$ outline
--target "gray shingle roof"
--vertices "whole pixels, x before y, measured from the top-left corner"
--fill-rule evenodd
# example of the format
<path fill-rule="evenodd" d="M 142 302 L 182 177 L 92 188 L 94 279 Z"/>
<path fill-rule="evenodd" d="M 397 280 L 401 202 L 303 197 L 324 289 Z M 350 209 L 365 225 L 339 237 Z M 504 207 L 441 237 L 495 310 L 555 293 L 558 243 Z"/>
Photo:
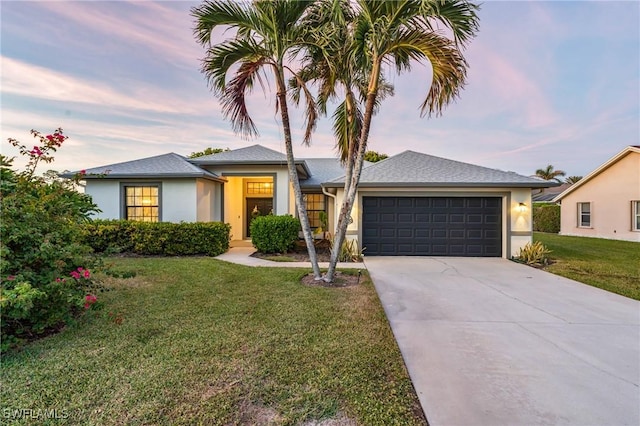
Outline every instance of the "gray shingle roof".
<path fill-rule="evenodd" d="M 344 175 L 344 169 L 338 158 L 310 158 L 304 160 L 307 164 L 310 171 L 311 175 L 308 179 L 300 180 L 301 187 L 304 189 L 317 188 L 319 189 L 321 184 L 326 181 L 334 179 L 339 176 Z"/>
<path fill-rule="evenodd" d="M 192 163 L 199 166 L 212 166 L 240 164 L 245 165 L 278 165 L 287 166 L 287 162 L 286 155 L 258 144 L 252 146 L 196 158 L 188 160 Z M 298 167 L 298 171 L 302 173 L 304 177 L 308 176 L 310 172 L 308 167 L 304 160 L 299 160 L 297 158 L 295 162 Z"/>
<path fill-rule="evenodd" d="M 542 193 L 537 190 L 532 192 L 532 202 L 550 202 L 557 196 L 572 185 L 565 183 L 556 187 L 545 189 Z"/>
<path fill-rule="evenodd" d="M 138 178 L 187 177 L 200 177 L 213 180 L 223 181 L 225 180 L 212 173 L 190 163 L 186 158 L 175 153 L 170 153 L 161 155 L 130 161 L 87 169 L 85 178 L 89 179 L 94 178 Z M 71 177 L 76 173 L 69 173 L 62 176 Z"/>
<path fill-rule="evenodd" d="M 310 189 L 315 188 L 320 189 L 321 184 L 345 175 L 345 170 L 341 162 L 336 158 L 309 158 L 304 160 L 307 164 L 311 172 L 311 176 L 308 179 L 300 180 L 301 187 L 304 189 Z M 372 163 L 364 161 L 364 167 L 374 164 Z"/>
<path fill-rule="evenodd" d="M 527 187 L 534 188 L 555 186 L 555 184 L 535 178 L 526 177 L 513 172 L 508 172 L 442 158 L 412 151 L 406 151 L 362 169 L 360 187 L 373 187 L 377 186 L 392 187 L 415 186 L 443 186 L 454 187 L 458 186 L 487 187 Z M 342 186 L 344 182 L 343 177 L 325 183 L 324 185 L 330 187 Z"/>
<path fill-rule="evenodd" d="M 258 144 L 251 146 L 200 157 L 189 160 L 191 163 L 204 165 L 209 164 L 234 163 L 250 163 L 279 162 L 284 162 L 286 165 L 286 155 Z"/>

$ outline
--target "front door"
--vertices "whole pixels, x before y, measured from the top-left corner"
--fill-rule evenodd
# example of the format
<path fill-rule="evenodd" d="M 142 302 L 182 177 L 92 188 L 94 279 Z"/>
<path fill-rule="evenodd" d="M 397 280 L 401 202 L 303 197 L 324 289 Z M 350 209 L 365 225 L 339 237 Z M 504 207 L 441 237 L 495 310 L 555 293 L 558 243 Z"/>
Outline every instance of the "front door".
<path fill-rule="evenodd" d="M 250 231 L 250 225 L 253 218 L 270 214 L 273 209 L 273 198 L 246 198 L 246 235 L 248 239 L 251 236 Z"/>

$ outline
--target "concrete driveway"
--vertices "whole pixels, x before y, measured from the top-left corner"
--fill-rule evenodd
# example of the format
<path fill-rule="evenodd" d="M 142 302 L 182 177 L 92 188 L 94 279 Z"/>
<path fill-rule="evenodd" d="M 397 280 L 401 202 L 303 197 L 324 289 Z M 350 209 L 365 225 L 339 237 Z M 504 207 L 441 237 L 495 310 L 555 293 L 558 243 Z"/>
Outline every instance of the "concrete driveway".
<path fill-rule="evenodd" d="M 640 303 L 636 301 L 503 259 L 411 257 L 369 257 L 365 262 L 379 295 L 430 425 L 640 425 Z"/>

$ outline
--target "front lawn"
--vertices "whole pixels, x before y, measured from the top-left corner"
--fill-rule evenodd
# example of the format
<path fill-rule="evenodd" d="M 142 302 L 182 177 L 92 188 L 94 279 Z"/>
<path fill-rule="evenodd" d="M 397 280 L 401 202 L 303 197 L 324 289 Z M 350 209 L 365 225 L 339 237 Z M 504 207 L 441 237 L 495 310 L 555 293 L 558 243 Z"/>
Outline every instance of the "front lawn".
<path fill-rule="evenodd" d="M 22 424 L 32 424 L 34 415 L 41 419 L 57 416 L 50 424 L 226 424 L 301 424 L 321 419 L 336 419 L 335 424 L 349 424 L 349 419 L 360 424 L 425 424 L 420 407 L 372 283 L 364 276 L 361 285 L 343 288 L 305 287 L 299 281 L 306 271 L 289 268 L 249 268 L 208 258 L 112 258 L 119 269 L 137 271 L 137 277 L 111 281 L 112 290 L 98 295 L 105 308 L 89 313 L 61 333 L 27 345 L 23 349 L 3 355 L 1 401 L 4 422 L 12 416 L 22 418 Z"/>
<path fill-rule="evenodd" d="M 543 233 L 534 233 L 534 241 L 540 241 L 552 251 L 550 258 L 555 262 L 544 269 L 550 272 L 619 294 L 635 299 L 640 301 L 640 243 L 594 238 L 563 236 Z"/>

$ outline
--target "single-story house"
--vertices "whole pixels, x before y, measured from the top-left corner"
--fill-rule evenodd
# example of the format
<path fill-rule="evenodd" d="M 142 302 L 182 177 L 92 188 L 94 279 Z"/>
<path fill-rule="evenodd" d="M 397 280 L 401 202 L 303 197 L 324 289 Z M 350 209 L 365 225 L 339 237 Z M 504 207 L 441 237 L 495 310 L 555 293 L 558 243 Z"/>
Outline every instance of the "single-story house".
<path fill-rule="evenodd" d="M 361 182 L 348 231 L 348 238 L 356 239 L 367 255 L 422 255 L 511 257 L 532 238 L 531 189 L 547 187 L 554 184 L 538 179 L 410 151 L 406 151 L 374 164 L 367 163 L 361 174 Z M 255 144 L 249 147 L 191 159 L 173 153 L 89 169 L 84 178 L 85 190 L 102 211 L 96 217 L 104 219 L 126 219 L 150 221 L 224 221 L 232 226 L 232 240 L 248 240 L 251 217 L 262 214 L 296 214 L 295 201 L 289 180 L 285 154 Z M 312 227 L 321 227 L 320 212 L 327 212 L 329 231 L 334 231 L 343 195 L 344 169 L 336 158 L 296 159 L 296 166 Z"/>
<path fill-rule="evenodd" d="M 561 203 L 561 223 L 560 234 L 624 240 L 640 242 L 640 146 L 628 146 L 612 158 L 557 196 L 553 201 Z"/>

